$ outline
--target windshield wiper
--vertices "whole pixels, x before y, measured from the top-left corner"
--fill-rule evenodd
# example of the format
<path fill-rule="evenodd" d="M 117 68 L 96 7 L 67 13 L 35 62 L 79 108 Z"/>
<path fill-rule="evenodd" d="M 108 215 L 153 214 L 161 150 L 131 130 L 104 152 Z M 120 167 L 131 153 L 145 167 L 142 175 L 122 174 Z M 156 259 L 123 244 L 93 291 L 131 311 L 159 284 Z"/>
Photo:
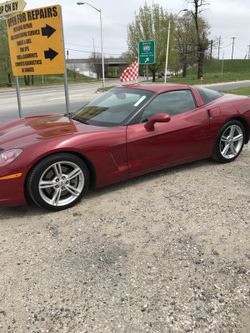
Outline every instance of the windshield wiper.
<path fill-rule="evenodd" d="M 76 117 L 76 118 L 72 116 L 74 115 L 71 115 L 71 119 L 72 119 L 79 122 L 84 124 L 89 125 L 88 123 Z"/>
<path fill-rule="evenodd" d="M 73 113 L 69 112 L 71 113 L 66 113 L 65 112 L 64 117 L 68 117 L 68 118 L 72 119 L 73 115 Z"/>

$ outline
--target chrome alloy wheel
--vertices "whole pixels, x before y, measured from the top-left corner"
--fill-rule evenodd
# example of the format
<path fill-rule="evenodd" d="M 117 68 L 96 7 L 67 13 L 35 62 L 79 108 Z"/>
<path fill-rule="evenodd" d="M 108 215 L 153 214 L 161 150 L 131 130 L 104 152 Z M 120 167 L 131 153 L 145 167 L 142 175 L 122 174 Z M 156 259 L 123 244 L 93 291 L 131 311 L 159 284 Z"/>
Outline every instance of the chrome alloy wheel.
<path fill-rule="evenodd" d="M 244 135 L 242 129 L 238 125 L 232 124 L 226 128 L 222 134 L 220 141 L 220 152 L 222 156 L 226 159 L 231 159 L 237 156 L 241 150 L 243 143 Z"/>
<path fill-rule="evenodd" d="M 40 195 L 45 202 L 49 205 L 59 207 L 67 205 L 75 201 L 82 192 L 85 182 L 85 178 L 82 169 L 76 164 L 70 161 L 60 161 L 50 165 L 42 174 L 39 180 L 39 184 L 38 186 Z"/>

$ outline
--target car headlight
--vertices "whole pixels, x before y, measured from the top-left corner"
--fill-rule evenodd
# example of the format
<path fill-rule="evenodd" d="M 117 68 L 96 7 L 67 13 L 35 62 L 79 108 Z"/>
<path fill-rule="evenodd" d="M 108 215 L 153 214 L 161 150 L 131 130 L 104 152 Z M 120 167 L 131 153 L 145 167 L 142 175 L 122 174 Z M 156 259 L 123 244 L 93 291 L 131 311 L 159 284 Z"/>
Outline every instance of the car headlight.
<path fill-rule="evenodd" d="M 0 153 L 0 167 L 6 166 L 7 165 L 15 160 L 22 152 L 22 150 L 20 149 L 12 149 L 7 151 L 1 152 Z"/>

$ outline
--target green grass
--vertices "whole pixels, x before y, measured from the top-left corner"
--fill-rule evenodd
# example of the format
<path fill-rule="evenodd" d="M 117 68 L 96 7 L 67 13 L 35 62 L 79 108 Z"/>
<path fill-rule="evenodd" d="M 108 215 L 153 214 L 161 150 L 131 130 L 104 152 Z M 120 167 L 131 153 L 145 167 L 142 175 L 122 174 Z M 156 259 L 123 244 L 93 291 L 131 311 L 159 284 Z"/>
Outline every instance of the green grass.
<path fill-rule="evenodd" d="M 250 60 L 224 60 L 224 64 L 222 60 L 217 60 L 213 59 L 205 62 L 204 67 L 204 71 L 203 82 L 204 84 L 224 82 L 237 81 L 246 80 L 250 80 Z M 196 78 L 196 68 L 189 69 L 186 78 L 178 77 L 173 77 L 166 80 L 172 83 L 195 84 L 199 84 L 202 82 Z M 223 71 L 221 70 L 223 65 Z M 162 79 L 158 82 L 163 81 Z"/>
<path fill-rule="evenodd" d="M 115 86 L 108 86 L 104 88 L 99 88 L 95 91 L 98 93 L 100 93 L 108 91 L 114 87 Z"/>
<path fill-rule="evenodd" d="M 250 96 L 250 87 L 242 87 L 240 88 L 239 88 L 231 90 L 223 91 L 224 93 L 228 93 L 242 95 Z"/>
<path fill-rule="evenodd" d="M 42 76 L 34 76 L 34 86 L 58 85 L 64 83 L 64 75 L 46 75 Z M 96 80 L 85 76 L 78 73 L 74 73 L 68 69 L 67 73 L 68 77 L 68 82 L 70 83 L 74 83 L 87 82 L 85 83 L 92 82 L 96 82 Z M 0 72 L 0 87 L 6 87 L 8 86 L 7 79 L 7 75 L 2 72 Z M 25 86 L 23 77 L 19 77 L 20 86 Z M 12 84 L 14 87 L 15 83 L 15 80 L 12 76 Z"/>
<path fill-rule="evenodd" d="M 224 82 L 247 80 L 250 80 L 250 60 L 223 60 L 225 61 L 213 59 L 205 62 L 204 67 L 204 77 L 203 82 L 204 84 Z M 42 76 L 34 76 L 34 85 L 37 86 L 63 84 L 64 80 L 63 75 L 47 75 L 42 78 Z M 167 82 L 174 83 L 191 84 L 189 85 L 199 84 L 202 82 L 196 78 L 196 70 L 195 65 L 193 68 L 188 70 L 187 76 L 186 78 L 178 77 L 174 77 L 167 79 Z M 70 83 L 85 82 L 95 82 L 96 80 L 84 76 L 77 73 L 74 77 L 73 72 L 68 70 L 68 80 Z M 0 87 L 7 87 L 7 76 L 1 67 L 0 63 Z M 20 77 L 20 85 L 24 87 L 24 82 L 23 77 Z M 159 82 L 163 82 L 163 78 L 156 81 Z M 12 78 L 13 86 L 14 84 L 14 79 Z M 223 66 L 223 74 L 222 71 L 222 64 Z"/>

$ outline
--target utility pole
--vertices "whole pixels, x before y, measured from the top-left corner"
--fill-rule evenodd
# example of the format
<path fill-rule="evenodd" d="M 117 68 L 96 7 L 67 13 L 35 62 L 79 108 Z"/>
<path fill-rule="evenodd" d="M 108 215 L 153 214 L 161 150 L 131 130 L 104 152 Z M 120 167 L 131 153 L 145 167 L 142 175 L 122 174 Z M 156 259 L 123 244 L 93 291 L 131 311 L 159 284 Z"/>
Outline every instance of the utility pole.
<path fill-rule="evenodd" d="M 173 15 L 169 15 L 168 27 L 167 40 L 166 53 L 165 66 L 164 79 L 164 83 L 166 83 L 168 68 L 169 54 L 170 48 L 169 46 L 170 42 L 171 24 L 171 19 L 176 19 L 179 15 L 179 14 L 183 12 L 187 12 L 189 10 L 186 8 L 184 9 L 179 11 L 177 14 Z"/>
<path fill-rule="evenodd" d="M 102 66 L 102 87 L 105 88 L 105 68 L 104 57 L 103 40 L 103 28 L 102 13 L 102 9 L 99 9 L 94 6 L 91 4 L 87 2 L 77 2 L 77 5 L 87 5 L 91 7 L 98 12 L 99 12 L 100 22 L 100 32 L 101 48 Z"/>
<path fill-rule="evenodd" d="M 250 59 L 250 45 L 248 45 L 248 59 Z"/>
<path fill-rule="evenodd" d="M 218 42 L 218 59 L 220 59 L 220 55 L 221 41 L 221 37 L 220 35 Z"/>
<path fill-rule="evenodd" d="M 223 54 L 221 65 L 221 75 L 223 78 L 224 72 L 224 51 Z"/>
<path fill-rule="evenodd" d="M 169 17 L 168 28 L 167 40 L 166 53 L 165 67 L 164 78 L 164 82 L 166 85 L 167 72 L 168 68 L 169 52 L 170 35 L 171 23 L 171 17 Z"/>
<path fill-rule="evenodd" d="M 234 51 L 235 41 L 236 37 L 231 37 L 232 39 L 232 48 L 231 59 L 234 59 Z"/>
<path fill-rule="evenodd" d="M 212 40 L 211 39 L 210 46 L 210 59 L 212 59 L 213 49 L 213 45 L 214 41 Z"/>

